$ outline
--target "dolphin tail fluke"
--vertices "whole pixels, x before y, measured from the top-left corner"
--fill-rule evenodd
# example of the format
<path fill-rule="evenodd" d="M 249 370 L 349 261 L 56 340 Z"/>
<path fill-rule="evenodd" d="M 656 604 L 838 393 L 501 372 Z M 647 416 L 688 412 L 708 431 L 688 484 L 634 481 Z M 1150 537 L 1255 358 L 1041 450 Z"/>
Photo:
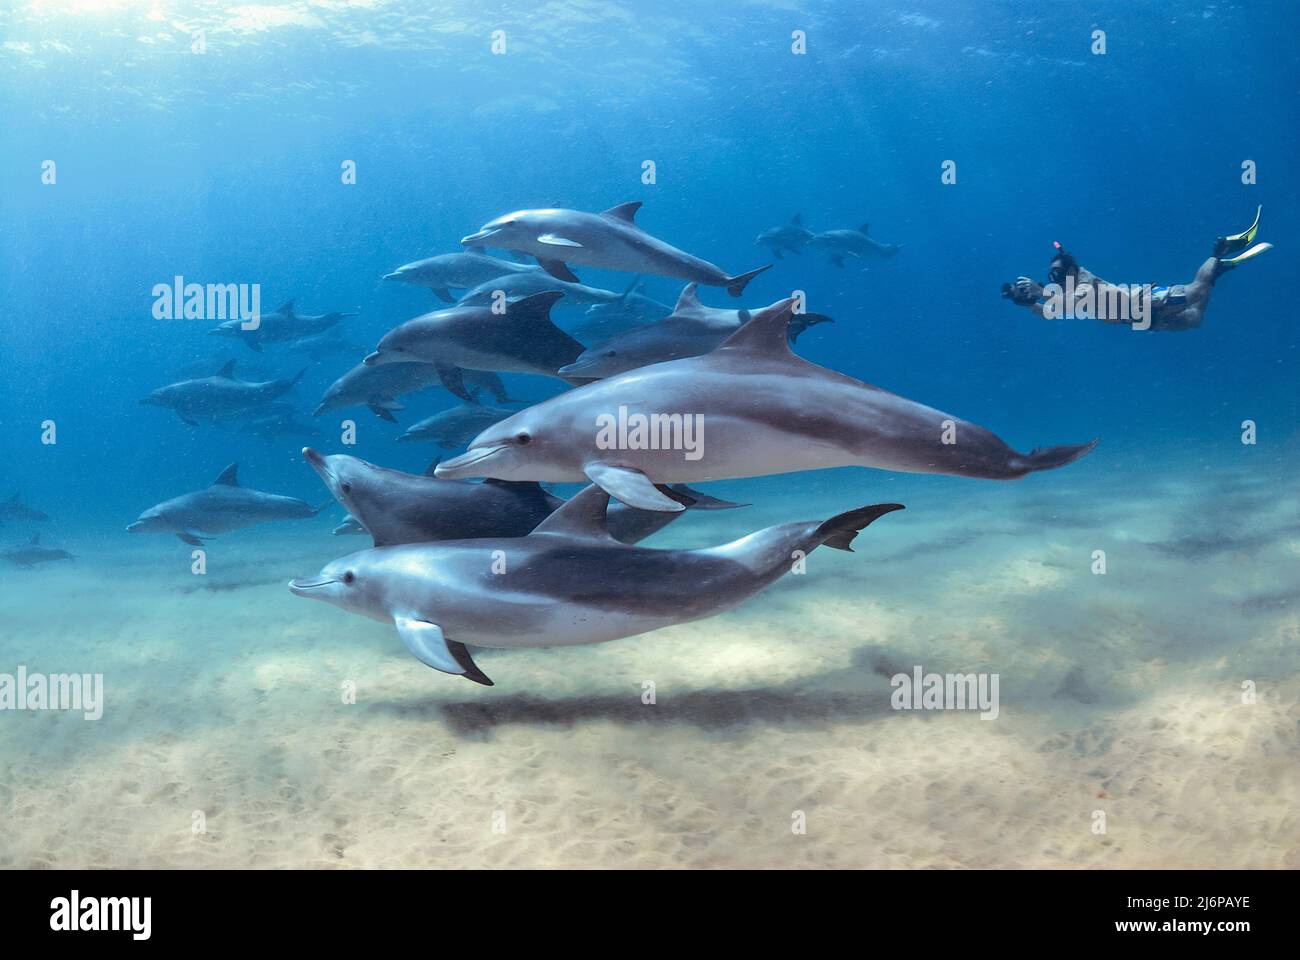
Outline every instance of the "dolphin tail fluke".
<path fill-rule="evenodd" d="M 864 507 L 837 515 L 822 523 L 814 533 L 814 540 L 829 547 L 853 553 L 851 544 L 859 532 L 878 518 L 890 512 L 905 509 L 902 504 L 892 503 L 884 503 Z"/>
<path fill-rule="evenodd" d="M 834 322 L 830 316 L 817 313 L 805 313 L 801 314 L 793 314 L 789 322 L 788 337 L 791 344 L 796 343 L 800 334 L 812 326 L 822 323 Z"/>
<path fill-rule="evenodd" d="M 740 297 L 746 286 L 754 277 L 771 268 L 772 263 L 740 275 L 733 277 L 727 278 L 723 284 L 731 297 Z"/>
<path fill-rule="evenodd" d="M 1072 445 L 1063 445 L 1036 449 L 1028 454 L 1014 457 L 1011 464 L 1017 475 L 1062 467 L 1079 459 L 1091 451 L 1100 440 L 1095 439 L 1087 443 Z"/>

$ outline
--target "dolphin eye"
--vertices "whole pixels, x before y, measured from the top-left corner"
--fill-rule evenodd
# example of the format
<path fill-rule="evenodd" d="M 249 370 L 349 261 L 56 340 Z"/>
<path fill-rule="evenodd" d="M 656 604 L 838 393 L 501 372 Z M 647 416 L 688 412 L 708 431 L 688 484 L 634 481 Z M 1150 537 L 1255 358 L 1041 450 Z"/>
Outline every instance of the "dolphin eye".
<path fill-rule="evenodd" d="M 341 489 L 344 494 L 350 494 L 352 489 L 352 485 L 347 482 L 341 483 Z"/>
<path fill-rule="evenodd" d="M 526 432 L 521 432 L 515 436 L 515 441 L 520 445 L 527 445 L 531 440 L 531 436 Z"/>
<path fill-rule="evenodd" d="M 353 571 L 349 570 L 343 574 L 342 581 L 346 584 L 351 585 L 356 579 Z"/>

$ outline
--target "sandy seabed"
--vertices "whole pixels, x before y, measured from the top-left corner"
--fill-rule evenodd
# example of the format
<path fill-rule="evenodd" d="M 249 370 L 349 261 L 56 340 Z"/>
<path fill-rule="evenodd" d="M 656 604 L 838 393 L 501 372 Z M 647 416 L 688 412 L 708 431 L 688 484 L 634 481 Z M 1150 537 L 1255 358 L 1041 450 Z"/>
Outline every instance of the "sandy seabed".
<path fill-rule="evenodd" d="M 189 550 L 174 539 L 104 534 L 79 545 L 75 526 L 59 525 L 53 537 L 81 556 L 77 563 L 4 571 L 0 586 L 0 670 L 104 673 L 104 718 L 52 712 L 0 712 L 0 867 L 1300 867 L 1300 503 L 1284 477 L 1205 471 L 1130 488 L 1081 468 L 1007 485 L 836 472 L 826 481 L 714 485 L 709 492 L 755 501 L 749 509 L 688 516 L 647 545 L 696 546 L 725 541 L 771 523 L 821 517 L 868 502 L 899 499 L 909 506 L 860 535 L 856 554 L 816 551 L 804 576 L 790 576 L 731 614 L 597 647 L 476 653 L 498 686 L 488 689 L 430 671 L 407 654 L 391 628 L 290 596 L 283 583 L 365 543 L 331 536 L 327 519 L 235 533 L 211 543 L 207 577 L 189 574 Z M 923 670 L 1000 675 L 1000 714 L 893 711 L 889 676 Z M 1093 574 L 1093 551 L 1106 551 L 1107 574 Z M 1243 703 L 1244 682 L 1254 683 L 1256 702 Z M 648 681 L 657 702 L 641 702 Z"/>

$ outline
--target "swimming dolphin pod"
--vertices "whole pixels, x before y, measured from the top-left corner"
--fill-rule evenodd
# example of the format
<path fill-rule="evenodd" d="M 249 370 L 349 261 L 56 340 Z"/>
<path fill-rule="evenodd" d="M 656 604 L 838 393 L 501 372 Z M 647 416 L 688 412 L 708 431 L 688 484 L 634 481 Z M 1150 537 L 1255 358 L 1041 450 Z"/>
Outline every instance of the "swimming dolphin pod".
<path fill-rule="evenodd" d="M 679 511 L 683 507 L 656 489 L 656 484 L 748 477 L 843 466 L 861 466 L 907 472 L 1006 480 L 1065 465 L 1089 452 L 1097 441 L 1018 453 L 987 429 L 806 361 L 792 354 L 786 338 L 794 300 L 785 299 L 761 310 L 716 349 L 706 355 L 658 363 L 568 391 L 498 422 L 474 439 L 466 453 L 437 465 L 436 476 L 447 478 L 481 477 L 558 482 L 590 480 L 618 499 L 641 509 Z"/>
<path fill-rule="evenodd" d="M 525 536 L 399 545 L 362 550 L 326 565 L 316 577 L 292 580 L 288 588 L 297 596 L 325 601 L 362 616 L 394 624 L 403 643 L 416 658 L 434 669 L 490 686 L 494 684 L 473 660 L 469 647 L 520 648 L 598 643 L 709 617 L 732 608 L 767 587 L 791 569 L 790 557 L 797 551 L 807 554 L 822 545 L 848 551 L 855 535 L 880 516 L 903 507 L 890 503 L 863 507 L 825 520 L 780 524 L 713 548 L 693 550 L 654 550 L 620 543 L 610 535 L 606 522 L 607 493 L 589 485 Z"/>
<path fill-rule="evenodd" d="M 559 279 L 578 284 L 579 278 L 568 268 L 568 263 L 639 274 L 653 274 L 726 288 L 731 295 L 739 298 L 748 282 L 772 265 L 768 265 L 732 277 L 715 265 L 684 252 L 647 233 L 635 223 L 635 216 L 642 204 L 638 201 L 620 204 L 599 214 L 566 209 L 537 209 L 516 211 L 497 218 L 460 242 L 467 247 L 493 247 L 514 250 L 534 256 L 542 268 Z"/>

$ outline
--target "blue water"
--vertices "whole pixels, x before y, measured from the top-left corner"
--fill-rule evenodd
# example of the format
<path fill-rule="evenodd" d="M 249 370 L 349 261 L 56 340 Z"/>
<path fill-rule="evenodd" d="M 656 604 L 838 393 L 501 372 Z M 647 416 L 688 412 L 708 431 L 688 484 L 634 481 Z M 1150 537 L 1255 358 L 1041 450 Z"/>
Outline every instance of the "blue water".
<path fill-rule="evenodd" d="M 986 521 L 1068 485 L 1070 505 L 1103 523 L 1124 495 L 1158 497 L 1162 484 L 1211 476 L 1291 496 L 1300 454 L 1300 333 L 1291 302 L 1300 209 L 1297 186 L 1300 5 L 1290 2 L 821 2 L 705 4 L 689 1 L 520 3 L 366 0 L 256 4 L 99 0 L 13 0 L 0 11 L 0 488 L 51 514 L 57 545 L 103 558 L 142 548 L 123 528 L 152 503 L 204 486 L 235 460 L 246 485 L 322 503 L 326 492 L 298 454 L 303 440 L 257 440 L 137 403 L 192 359 L 217 356 L 288 377 L 304 363 L 273 345 L 262 356 L 207 334 L 212 322 L 153 319 L 151 289 L 178 274 L 195 283 L 260 283 L 264 310 L 293 297 L 302 313 L 360 310 L 342 332 L 369 350 L 391 326 L 439 305 L 426 289 L 379 281 L 398 264 L 458 249 L 459 238 L 507 210 L 554 205 L 592 211 L 638 199 L 641 227 L 736 274 L 772 261 L 753 238 L 798 213 L 813 231 L 869 224 L 876 239 L 906 245 L 897 258 L 834 266 L 812 251 L 778 261 L 735 302 L 715 287 L 702 291 L 710 305 L 760 307 L 799 289 L 835 320 L 799 340 L 801 356 L 991 428 L 1018 450 L 1102 438 L 1092 455 L 1060 472 L 989 489 L 984 482 L 841 471 L 731 482 L 724 491 L 755 501 L 772 522 L 804 515 L 813 496 L 920 499 L 936 532 Z M 1114 282 L 1187 283 L 1219 235 L 1246 228 L 1259 204 L 1269 253 L 1220 279 L 1200 330 L 1152 334 L 1084 320 L 1045 322 L 999 298 L 1000 284 L 1022 274 L 1044 279 L 1054 240 Z M 418 472 L 435 451 L 394 440 L 403 427 L 456 401 L 437 388 L 408 398 L 396 428 L 357 408 L 322 417 L 314 446 L 337 451 L 340 420 L 359 423 L 357 456 Z M 283 555 L 294 524 L 230 534 L 276 581 L 305 572 Z M 1191 537 L 1201 510 L 1213 532 L 1248 527 L 1251 516 L 1218 517 L 1210 487 L 1166 532 Z M 290 398 L 306 416 L 349 361 L 314 362 Z M 45 569 L 5 575 L 0 602 L 20 606 Z M 539 400 L 563 388 L 558 380 L 506 375 L 513 395 Z M 301 527 L 327 561 L 334 511 Z M 585 284 L 623 290 L 627 275 L 577 267 Z M 651 276 L 642 291 L 671 305 L 681 284 Z M 1176 602 L 1131 584 L 1131 611 Z M 189 549 L 164 536 L 147 548 L 182 565 Z M 1147 575 L 1162 583 L 1182 576 L 1155 556 Z M 306 616 L 344 628 L 350 619 L 312 605 Z M 5 662 L 30 655 L 23 636 L 8 636 Z M 806 31 L 807 55 L 791 54 L 791 31 Z M 1257 422 L 1258 444 L 1240 443 L 1243 420 Z M 58 444 L 41 444 L 42 421 L 56 421 Z M 22 524 L 0 530 L 5 545 L 27 537 Z M 555 319 L 571 329 L 582 312 L 560 307 Z M 1094 29 L 1106 31 L 1106 54 L 1090 53 Z M 493 30 L 505 30 L 507 54 L 491 53 Z M 206 53 L 189 51 L 193 30 L 205 30 Z M 340 182 L 343 162 L 356 161 L 357 183 Z M 1276 573 L 1278 560 L 1252 555 L 1243 560 Z M 1242 162 L 1254 161 L 1259 182 L 1242 183 Z M 57 163 L 57 183 L 41 183 L 45 160 Z M 641 183 L 644 160 L 656 163 L 657 183 Z M 941 182 L 944 161 L 956 162 L 957 183 Z M 1045 519 L 1044 542 L 1067 535 Z M 294 611 L 280 585 L 272 602 Z"/>

